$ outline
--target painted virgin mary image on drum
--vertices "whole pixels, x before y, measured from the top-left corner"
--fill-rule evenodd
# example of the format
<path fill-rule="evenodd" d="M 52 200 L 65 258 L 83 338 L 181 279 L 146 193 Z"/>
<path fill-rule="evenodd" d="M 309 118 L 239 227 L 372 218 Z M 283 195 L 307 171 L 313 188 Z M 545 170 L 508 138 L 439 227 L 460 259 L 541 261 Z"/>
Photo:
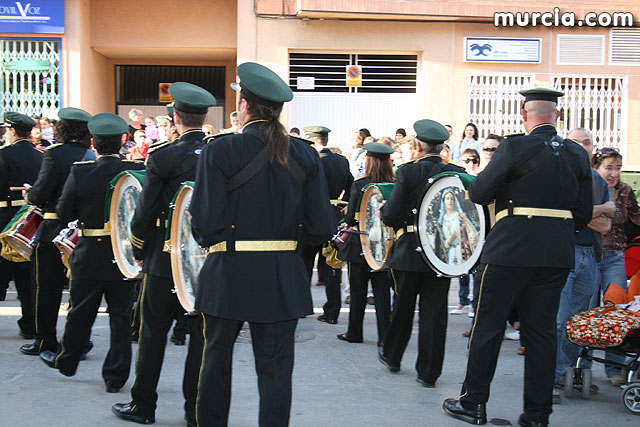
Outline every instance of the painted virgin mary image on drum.
<path fill-rule="evenodd" d="M 446 187 L 433 199 L 429 208 L 430 214 L 425 218 L 429 237 L 429 243 L 432 250 L 441 261 L 450 265 L 461 264 L 468 260 L 474 252 L 478 243 L 478 231 L 480 227 L 480 222 L 475 205 L 470 201 L 465 199 L 463 191 L 456 187 Z"/>

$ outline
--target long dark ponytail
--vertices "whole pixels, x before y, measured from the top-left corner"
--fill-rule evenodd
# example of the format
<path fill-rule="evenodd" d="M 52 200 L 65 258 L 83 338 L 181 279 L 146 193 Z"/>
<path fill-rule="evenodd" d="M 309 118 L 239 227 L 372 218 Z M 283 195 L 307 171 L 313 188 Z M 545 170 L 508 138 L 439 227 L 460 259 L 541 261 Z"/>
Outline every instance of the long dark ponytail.
<path fill-rule="evenodd" d="M 266 139 L 271 161 L 279 164 L 284 168 L 288 168 L 289 144 L 289 138 L 286 129 L 279 120 L 280 115 L 283 107 L 283 103 L 265 103 L 259 102 L 251 97 L 247 98 L 243 91 L 240 98 L 245 100 L 249 103 L 251 120 L 266 120 L 261 125 L 261 129 Z"/>

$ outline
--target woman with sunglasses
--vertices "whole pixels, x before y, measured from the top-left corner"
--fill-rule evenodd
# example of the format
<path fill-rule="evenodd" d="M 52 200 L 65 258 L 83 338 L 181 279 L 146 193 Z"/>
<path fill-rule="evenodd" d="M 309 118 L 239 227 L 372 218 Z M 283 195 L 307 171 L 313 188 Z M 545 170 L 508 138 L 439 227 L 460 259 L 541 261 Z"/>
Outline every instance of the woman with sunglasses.
<path fill-rule="evenodd" d="M 460 165 L 465 168 L 468 174 L 475 176 L 477 176 L 479 172 L 480 162 L 480 155 L 478 151 L 472 148 L 464 150 L 461 156 L 460 161 L 461 159 Z"/>
<path fill-rule="evenodd" d="M 625 273 L 624 254 L 626 247 L 626 237 L 624 229 L 625 222 L 629 219 L 636 225 L 640 225 L 640 210 L 633 190 L 630 185 L 625 183 L 620 180 L 622 157 L 615 148 L 602 148 L 596 153 L 592 160 L 593 167 L 608 183 L 610 200 L 615 203 L 616 209 L 613 217 L 611 230 L 602 236 L 603 252 L 600 264 L 600 286 L 592 301 L 592 306 L 598 305 L 600 296 L 600 288 L 604 294 L 610 283 L 614 283 L 623 289 L 627 289 L 627 281 Z M 605 372 L 613 385 L 618 386 L 626 382 L 619 369 L 605 364 Z M 608 353 L 607 351 L 606 356 L 607 361 L 616 361 L 622 363 L 625 357 Z"/>
<path fill-rule="evenodd" d="M 493 134 L 489 134 L 486 138 L 482 144 L 481 158 L 479 170 L 480 172 L 484 170 L 491 160 L 495 152 L 503 139 L 504 137 Z"/>

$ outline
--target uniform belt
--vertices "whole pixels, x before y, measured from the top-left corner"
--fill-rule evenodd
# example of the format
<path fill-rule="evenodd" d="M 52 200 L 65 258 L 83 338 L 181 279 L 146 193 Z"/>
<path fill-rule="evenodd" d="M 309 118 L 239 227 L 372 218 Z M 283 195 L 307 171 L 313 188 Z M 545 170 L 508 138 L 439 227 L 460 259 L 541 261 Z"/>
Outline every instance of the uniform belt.
<path fill-rule="evenodd" d="M 395 232 L 396 240 L 397 240 L 403 235 L 406 233 L 412 233 L 415 231 L 415 227 L 412 225 L 411 225 L 401 228 Z"/>
<path fill-rule="evenodd" d="M 25 200 L 10 200 L 6 201 L 1 201 L 0 204 L 0 208 L 12 207 L 23 206 L 27 204 Z"/>
<path fill-rule="evenodd" d="M 293 240 L 239 240 L 235 242 L 235 252 L 260 252 L 283 251 L 295 251 L 297 248 L 298 242 Z M 227 252 L 227 243 L 225 240 L 214 245 L 209 248 L 209 253 Z"/>
<path fill-rule="evenodd" d="M 348 204 L 348 202 L 342 200 L 336 199 L 331 199 L 330 201 L 331 205 L 338 207 L 339 206 L 347 206 Z"/>
<path fill-rule="evenodd" d="M 106 231 L 103 229 L 80 229 L 79 232 L 79 236 L 84 237 L 95 237 L 110 236 L 110 231 Z"/>
<path fill-rule="evenodd" d="M 57 214 L 55 213 L 44 213 L 43 218 L 45 220 L 57 220 L 59 219 Z"/>
<path fill-rule="evenodd" d="M 161 227 L 161 220 L 158 218 L 156 221 L 156 227 Z M 168 226 L 168 220 L 165 220 L 164 223 L 165 224 L 164 228 L 167 228 Z"/>
<path fill-rule="evenodd" d="M 542 208 L 537 208 L 515 207 L 512 212 L 511 216 L 527 216 L 529 220 L 534 217 L 542 217 L 566 219 L 573 219 L 572 212 L 567 210 L 550 209 Z M 506 216 L 510 216 L 508 209 L 504 209 L 496 214 L 496 223 Z"/>

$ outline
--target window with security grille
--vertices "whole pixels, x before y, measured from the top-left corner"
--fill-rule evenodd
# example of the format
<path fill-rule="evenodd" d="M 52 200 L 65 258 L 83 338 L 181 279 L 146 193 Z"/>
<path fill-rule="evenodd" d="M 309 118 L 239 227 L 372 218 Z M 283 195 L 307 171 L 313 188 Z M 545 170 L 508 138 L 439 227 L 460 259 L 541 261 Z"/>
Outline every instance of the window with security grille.
<path fill-rule="evenodd" d="M 369 54 L 347 53 L 317 53 L 289 52 L 289 85 L 294 92 L 311 93 L 406 93 L 416 94 L 417 76 L 418 56 L 414 54 Z M 349 86 L 347 79 L 347 68 L 352 65 L 359 65 L 362 71 L 360 86 Z"/>
<path fill-rule="evenodd" d="M 559 133 L 564 136 L 572 129 L 580 127 L 589 130 L 592 134 L 594 144 L 599 148 L 606 147 L 614 147 L 620 149 L 623 141 L 625 141 L 627 129 L 626 123 L 628 82 L 626 77 L 612 76 L 592 76 L 558 75 L 553 77 L 553 87 L 565 93 L 559 100 L 558 108 L 561 114 L 559 119 L 558 128 Z"/>
<path fill-rule="evenodd" d="M 468 94 L 467 98 L 468 108 L 468 121 L 475 124 L 478 128 L 481 141 L 490 133 L 501 135 L 506 135 L 525 131 L 522 124 L 521 110 L 522 96 L 518 94 L 522 90 L 533 87 L 535 83 L 534 74 L 480 74 L 470 74 L 468 80 Z"/>
<path fill-rule="evenodd" d="M 20 112 L 27 115 L 34 115 L 53 117 L 57 114 L 61 104 L 60 45 L 60 39 L 47 39 L 43 40 L 31 39 L 0 39 L 0 112 L 13 111 Z"/>

